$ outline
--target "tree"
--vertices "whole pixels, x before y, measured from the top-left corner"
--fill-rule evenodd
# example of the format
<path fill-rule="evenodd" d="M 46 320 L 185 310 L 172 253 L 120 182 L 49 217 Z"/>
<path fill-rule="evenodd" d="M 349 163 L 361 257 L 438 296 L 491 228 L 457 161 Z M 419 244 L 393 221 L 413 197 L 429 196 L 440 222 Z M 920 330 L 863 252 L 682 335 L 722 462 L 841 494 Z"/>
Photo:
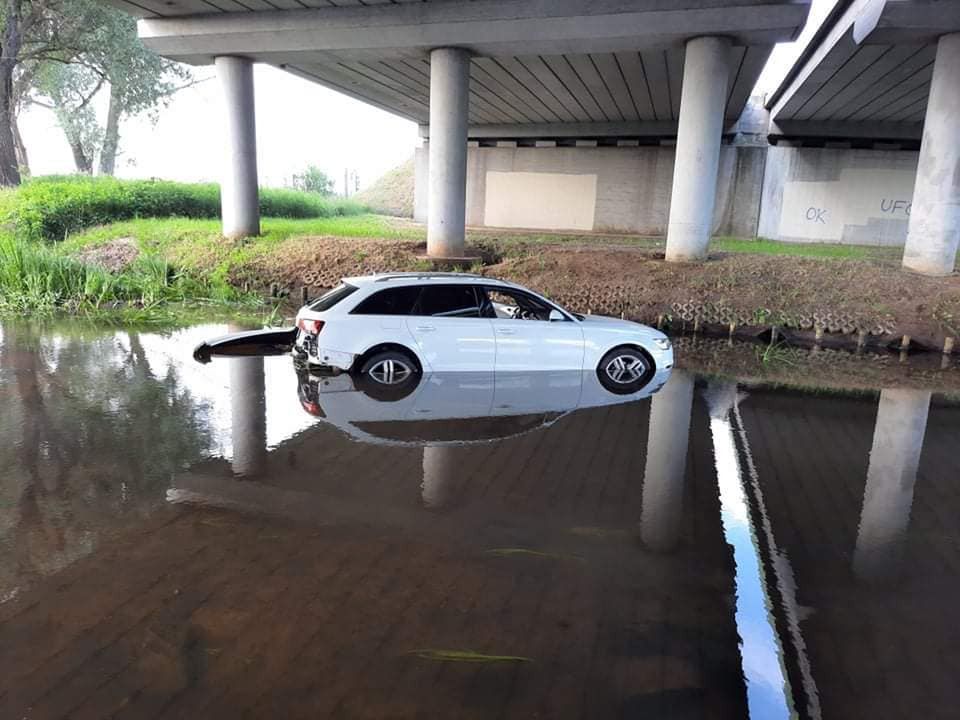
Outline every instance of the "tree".
<path fill-rule="evenodd" d="M 92 174 L 95 156 L 99 154 L 99 173 L 110 175 L 114 173 L 119 146 L 121 121 L 124 117 L 147 112 L 154 122 L 159 107 L 165 105 L 176 91 L 192 83 L 192 75 L 186 67 L 160 57 L 145 47 L 137 34 L 135 18 L 93 0 L 63 0 L 70 11 L 84 14 L 88 19 L 88 28 L 78 52 L 72 57 L 60 62 L 48 62 L 38 74 L 33 102 L 48 107 L 54 111 L 71 147 L 77 171 Z M 109 103 L 105 127 L 99 123 L 92 104 L 93 99 L 105 86 L 109 86 Z"/>
<path fill-rule="evenodd" d="M 81 2 L 77 0 L 0 0 L 0 185 L 14 185 L 20 182 L 19 164 L 26 161 L 26 154 L 16 123 L 16 117 L 40 66 L 49 62 L 67 62 L 79 53 L 91 21 L 90 15 L 95 9 L 92 0 Z"/>
<path fill-rule="evenodd" d="M 329 196 L 333 194 L 334 190 L 334 181 L 323 171 L 315 165 L 310 165 L 301 173 L 292 175 L 292 186 L 296 189 L 305 192 L 313 193 L 325 196 Z"/>

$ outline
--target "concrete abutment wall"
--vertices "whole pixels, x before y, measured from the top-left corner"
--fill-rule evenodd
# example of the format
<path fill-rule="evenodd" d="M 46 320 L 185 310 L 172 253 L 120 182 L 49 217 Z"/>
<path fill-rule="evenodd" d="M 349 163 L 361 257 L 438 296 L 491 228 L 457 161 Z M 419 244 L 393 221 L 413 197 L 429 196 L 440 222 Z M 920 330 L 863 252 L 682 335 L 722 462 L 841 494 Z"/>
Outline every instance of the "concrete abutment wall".
<path fill-rule="evenodd" d="M 723 145 L 720 150 L 718 179 L 711 234 L 715 236 L 760 237 L 789 242 L 903 246 L 907 236 L 918 157 L 917 151 L 746 145 Z M 466 221 L 467 225 L 578 232 L 603 232 L 666 236 L 674 165 L 673 146 L 617 147 L 469 147 L 467 159 Z M 426 222 L 427 151 L 423 147 L 416 154 L 415 219 Z"/>
<path fill-rule="evenodd" d="M 675 152 L 672 146 L 629 147 L 469 147 L 467 158 L 466 223 L 471 226 L 505 227 L 580 232 L 610 232 L 665 236 L 668 222 Z M 712 234 L 751 237 L 756 234 L 766 148 L 730 145 L 721 147 L 719 176 Z M 427 148 L 419 148 L 415 158 L 415 219 L 423 223 L 427 217 Z"/>

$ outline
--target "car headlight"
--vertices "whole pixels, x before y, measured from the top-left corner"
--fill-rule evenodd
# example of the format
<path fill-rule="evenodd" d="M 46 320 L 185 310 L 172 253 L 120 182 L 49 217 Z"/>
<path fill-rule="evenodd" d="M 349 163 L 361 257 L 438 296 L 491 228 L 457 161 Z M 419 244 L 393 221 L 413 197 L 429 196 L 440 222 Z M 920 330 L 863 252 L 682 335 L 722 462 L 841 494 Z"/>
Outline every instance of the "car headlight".
<path fill-rule="evenodd" d="M 671 342 L 669 338 L 655 338 L 654 343 L 659 349 L 664 350 L 669 350 L 672 346 Z"/>

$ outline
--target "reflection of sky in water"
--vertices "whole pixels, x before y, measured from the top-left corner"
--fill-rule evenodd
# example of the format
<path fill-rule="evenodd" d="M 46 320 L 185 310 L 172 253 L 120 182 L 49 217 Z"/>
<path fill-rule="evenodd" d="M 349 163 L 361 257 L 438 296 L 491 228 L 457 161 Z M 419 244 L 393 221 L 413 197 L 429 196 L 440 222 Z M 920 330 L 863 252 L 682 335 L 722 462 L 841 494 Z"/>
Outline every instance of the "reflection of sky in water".
<path fill-rule="evenodd" d="M 211 363 L 204 365 L 195 361 L 192 356 L 193 349 L 203 341 L 229 333 L 226 325 L 202 325 L 175 331 L 170 334 L 141 334 L 140 340 L 150 359 L 152 369 L 157 377 L 162 377 L 170 367 L 174 367 L 182 385 L 196 401 L 207 408 L 208 425 L 214 439 L 213 453 L 228 458 L 232 456 L 231 415 L 230 358 L 215 358 Z M 265 381 L 267 447 L 272 448 L 313 424 L 315 420 L 301 409 L 297 394 L 297 380 L 292 368 L 292 359 L 288 356 L 263 357 Z M 123 337 L 126 343 L 125 333 L 117 333 Z"/>
<path fill-rule="evenodd" d="M 780 651 L 764 593 L 762 572 L 757 548 L 751 531 L 747 501 L 744 493 L 732 427 L 727 419 L 711 418 L 711 425 L 721 505 L 721 513 L 725 537 L 734 549 L 736 589 L 736 622 L 741 641 L 743 672 L 746 680 L 750 718 L 754 720 L 791 717 L 786 684 L 780 659 Z"/>

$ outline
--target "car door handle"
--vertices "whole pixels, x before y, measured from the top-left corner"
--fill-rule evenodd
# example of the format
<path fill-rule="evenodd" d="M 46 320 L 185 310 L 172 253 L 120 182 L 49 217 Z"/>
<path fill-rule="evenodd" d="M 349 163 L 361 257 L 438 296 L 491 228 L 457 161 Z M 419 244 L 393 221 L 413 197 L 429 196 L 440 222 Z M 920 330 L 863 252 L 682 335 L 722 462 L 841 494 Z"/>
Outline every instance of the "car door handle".
<path fill-rule="evenodd" d="M 436 330 L 436 327 L 431 325 L 417 325 L 415 330 L 422 332 L 432 332 Z"/>
<path fill-rule="evenodd" d="M 498 328 L 497 330 L 498 334 L 505 335 L 513 335 L 517 334 L 517 330 L 512 328 Z"/>

